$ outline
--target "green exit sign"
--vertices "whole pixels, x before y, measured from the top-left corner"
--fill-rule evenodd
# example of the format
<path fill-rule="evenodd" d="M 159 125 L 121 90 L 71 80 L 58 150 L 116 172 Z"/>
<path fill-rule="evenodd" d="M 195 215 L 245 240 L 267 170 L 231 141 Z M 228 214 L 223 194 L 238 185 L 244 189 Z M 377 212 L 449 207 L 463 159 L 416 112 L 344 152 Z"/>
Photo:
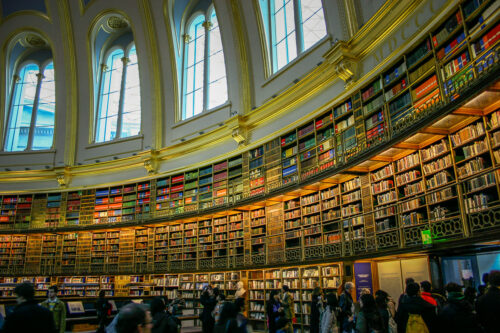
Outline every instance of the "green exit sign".
<path fill-rule="evenodd" d="M 431 231 L 427 229 L 428 230 L 423 230 L 421 231 L 422 237 L 422 243 L 425 245 L 432 244 L 432 242 Z"/>

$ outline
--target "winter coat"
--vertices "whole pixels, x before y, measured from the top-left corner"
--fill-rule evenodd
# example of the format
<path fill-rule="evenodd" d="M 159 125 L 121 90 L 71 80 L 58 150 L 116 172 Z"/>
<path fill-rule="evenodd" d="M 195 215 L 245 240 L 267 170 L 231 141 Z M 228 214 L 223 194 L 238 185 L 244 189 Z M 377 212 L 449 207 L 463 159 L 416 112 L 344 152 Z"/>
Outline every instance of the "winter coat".
<path fill-rule="evenodd" d="M 485 332 L 489 333 L 498 332 L 498 328 L 500 327 L 500 317 L 499 313 L 500 305 L 500 288 L 498 287 L 490 286 L 486 293 L 478 299 L 476 305 L 476 309 L 478 320 L 480 324 L 483 328 Z"/>
<path fill-rule="evenodd" d="M 448 304 L 445 305 L 439 314 L 438 319 L 438 323 L 442 332 L 448 331 L 456 333 L 474 333 L 479 331 L 475 314 L 473 313 L 473 309 L 470 303 L 465 300 L 462 293 L 450 293 L 448 297 Z"/>
<path fill-rule="evenodd" d="M 56 298 L 55 302 L 51 302 L 48 300 L 42 301 L 41 306 L 47 309 L 52 313 L 54 321 L 56 328 L 60 333 L 64 333 L 66 329 L 66 304 L 62 301 Z"/>
<path fill-rule="evenodd" d="M 47 309 L 38 305 L 33 299 L 22 303 L 16 306 L 13 312 L 6 317 L 1 333 L 57 333 L 52 313 Z"/>
<path fill-rule="evenodd" d="M 339 296 L 339 306 L 341 310 L 339 317 L 340 327 L 340 331 L 351 331 L 354 327 L 354 322 L 350 322 L 349 319 L 353 314 L 352 312 L 353 302 L 352 295 L 345 291 Z"/>
<path fill-rule="evenodd" d="M 325 308 L 325 309 L 321 315 L 320 329 L 320 333 L 326 333 L 337 332 L 336 327 L 336 318 L 334 310 L 332 312 L 332 310 L 329 305 Z"/>
<path fill-rule="evenodd" d="M 418 296 L 410 297 L 411 296 L 406 296 L 399 306 L 396 315 L 396 321 L 398 328 L 398 333 L 405 333 L 408 320 L 410 314 L 417 314 L 421 315 L 430 333 L 437 332 L 436 327 L 436 307 L 427 302 Z"/>

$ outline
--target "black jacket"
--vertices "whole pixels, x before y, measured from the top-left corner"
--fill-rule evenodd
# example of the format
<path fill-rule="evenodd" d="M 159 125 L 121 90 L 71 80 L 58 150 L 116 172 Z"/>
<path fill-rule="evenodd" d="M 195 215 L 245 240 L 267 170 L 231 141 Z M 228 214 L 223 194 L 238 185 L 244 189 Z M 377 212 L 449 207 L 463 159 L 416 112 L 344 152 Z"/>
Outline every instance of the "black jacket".
<path fill-rule="evenodd" d="M 16 306 L 13 312 L 6 317 L 4 325 L 1 331 L 3 333 L 57 333 L 52 314 L 49 310 L 40 306 L 34 301 L 27 301 Z"/>
<path fill-rule="evenodd" d="M 208 322 L 213 322 L 214 320 L 212 314 L 213 311 L 217 303 L 217 301 L 215 297 L 214 296 L 210 296 L 208 293 L 204 292 L 201 297 L 200 300 L 201 305 L 203 305 L 203 310 L 200 318 L 203 322 L 207 321 Z"/>
<path fill-rule="evenodd" d="M 350 331 L 353 327 L 354 329 L 354 322 L 349 322 L 349 317 L 353 316 L 352 309 L 353 302 L 352 295 L 345 291 L 340 295 L 339 300 L 339 306 L 341 310 L 339 316 L 340 327 L 339 331 L 345 330 Z"/>
<path fill-rule="evenodd" d="M 274 311 L 281 306 L 279 301 L 268 301 L 266 304 L 266 311 L 268 323 L 268 327 L 269 333 L 275 333 L 276 331 L 276 320 L 280 315 L 279 311 Z"/>
<path fill-rule="evenodd" d="M 418 296 L 412 297 L 406 296 L 402 301 L 398 308 L 396 315 L 396 321 L 398 328 L 398 333 L 405 333 L 408 320 L 410 314 L 417 314 L 421 315 L 430 333 L 434 332 L 438 332 L 436 328 L 436 321 L 437 317 L 436 312 L 436 307 L 427 302 Z"/>
<path fill-rule="evenodd" d="M 155 313 L 153 317 L 153 321 L 154 325 L 151 331 L 153 333 L 177 333 L 178 329 L 177 321 L 176 320 L 170 313 L 164 312 L 157 312 L 159 313 Z"/>
<path fill-rule="evenodd" d="M 445 305 L 439 314 L 438 318 L 438 322 L 441 332 L 445 332 L 447 331 L 457 333 L 474 333 L 479 332 L 475 314 L 473 313 L 473 309 L 470 303 L 463 299 L 459 300 L 451 299 L 450 297 L 448 304 Z"/>
<path fill-rule="evenodd" d="M 500 289 L 497 287 L 490 286 L 487 292 L 482 296 L 478 300 L 476 304 L 476 308 L 478 320 L 480 324 L 486 333 L 498 332 L 498 328 L 500 327 L 500 317 L 499 313 L 500 305 Z"/>

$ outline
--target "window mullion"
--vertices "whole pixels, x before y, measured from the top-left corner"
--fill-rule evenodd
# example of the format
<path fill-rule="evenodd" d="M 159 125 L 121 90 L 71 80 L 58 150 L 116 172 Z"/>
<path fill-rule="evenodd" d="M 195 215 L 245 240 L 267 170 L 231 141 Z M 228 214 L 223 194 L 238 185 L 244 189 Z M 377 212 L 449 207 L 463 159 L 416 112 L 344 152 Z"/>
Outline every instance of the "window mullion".
<path fill-rule="evenodd" d="M 294 10 L 295 29 L 296 33 L 296 39 L 297 55 L 299 55 L 304 49 L 303 27 L 301 23 L 302 19 L 301 10 L 301 0 L 293 0 Z"/>
<path fill-rule="evenodd" d="M 93 141 L 96 142 L 97 140 L 99 121 L 100 116 L 102 111 L 101 104 L 103 98 L 103 94 L 104 86 L 103 88 L 104 80 L 104 74 L 108 67 L 106 64 L 101 64 L 101 68 L 99 82 L 98 88 L 99 86 L 98 97 L 96 108 L 97 111 L 95 115 L 94 126 L 94 133 L 93 137 L 94 137 Z"/>
<path fill-rule="evenodd" d="M 10 99 L 8 107 L 9 113 L 8 111 L 6 122 L 6 126 L 4 126 L 5 130 L 4 141 L 2 145 L 4 151 L 5 149 L 5 145 L 8 139 L 10 124 L 12 116 L 14 100 L 15 96 L 16 86 L 19 81 L 20 81 L 20 76 L 16 75 L 13 76 L 13 83 L 12 85 Z"/>
<path fill-rule="evenodd" d="M 270 0 L 267 2 L 268 6 L 268 11 L 269 29 L 270 27 L 269 35 L 270 33 L 269 40 L 269 49 L 271 53 L 271 60 L 272 68 L 271 68 L 273 72 L 276 71 L 278 65 L 277 62 L 277 51 L 275 47 L 276 35 L 275 17 L 274 19 L 275 13 L 273 8 L 274 2 L 276 0 Z"/>
<path fill-rule="evenodd" d="M 120 89 L 119 108 L 118 106 L 117 132 L 115 136 L 115 139 L 120 138 L 121 136 L 122 125 L 123 111 L 125 95 L 127 67 L 128 62 L 130 61 L 128 57 L 123 57 L 122 59 L 121 57 L 122 63 L 122 76 Z"/>
<path fill-rule="evenodd" d="M 41 89 L 41 84 L 44 77 L 42 73 L 41 72 L 36 75 L 37 77 L 37 83 L 34 102 L 33 105 L 31 118 L 29 131 L 28 136 L 28 141 L 27 146 L 25 150 L 31 150 L 33 141 L 33 139 L 35 128 L 36 117 L 38 109 L 40 93 Z"/>
<path fill-rule="evenodd" d="M 209 67 L 210 40 L 209 36 L 210 32 L 210 28 L 212 27 L 212 23 L 208 20 L 203 23 L 205 31 L 205 36 L 204 59 L 204 76 L 203 80 L 204 84 L 203 91 L 203 111 L 208 110 L 209 92 L 209 75 L 210 65 Z"/>

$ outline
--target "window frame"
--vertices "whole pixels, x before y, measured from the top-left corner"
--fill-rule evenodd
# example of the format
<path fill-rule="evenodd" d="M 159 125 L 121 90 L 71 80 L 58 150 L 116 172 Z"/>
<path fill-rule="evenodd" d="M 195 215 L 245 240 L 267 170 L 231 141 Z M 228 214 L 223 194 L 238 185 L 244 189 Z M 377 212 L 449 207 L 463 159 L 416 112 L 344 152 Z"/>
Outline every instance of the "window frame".
<path fill-rule="evenodd" d="M 140 119 L 139 130 L 137 134 L 129 136 L 122 136 L 122 132 L 125 95 L 127 74 L 130 51 L 135 47 L 137 58 L 138 56 L 137 48 L 134 39 L 124 47 L 114 44 L 108 48 L 102 57 L 99 68 L 98 91 L 98 97 L 96 100 L 96 111 L 94 119 L 94 125 L 93 144 L 101 144 L 129 138 L 137 137 L 142 135 L 142 106 L 140 111 L 141 115 Z M 119 100 L 118 105 L 116 130 L 115 135 L 112 139 L 106 140 L 106 133 L 104 133 L 104 138 L 102 141 L 98 141 L 99 136 L 101 112 L 103 111 L 101 105 L 105 80 L 105 71 L 107 68 L 107 64 L 110 56 L 117 50 L 121 50 L 123 53 L 123 57 L 119 59 L 122 61 L 122 70 L 120 82 Z M 137 61 L 137 65 L 139 69 L 139 60 Z M 139 90 L 140 88 L 140 78 L 139 79 Z M 140 68 L 138 71 L 140 77 Z"/>
<path fill-rule="evenodd" d="M 39 108 L 40 94 L 44 78 L 44 73 L 48 65 L 52 64 L 54 72 L 54 94 L 56 97 L 56 83 L 55 74 L 56 70 L 53 58 L 52 56 L 42 62 L 38 62 L 32 59 L 25 60 L 18 64 L 11 81 L 12 86 L 10 91 L 8 109 L 4 130 L 5 128 L 3 139 L 2 152 L 16 153 L 25 152 L 40 152 L 53 150 L 55 142 L 56 116 L 56 109 L 54 109 L 54 128 L 52 136 L 52 142 L 50 147 L 42 149 L 33 149 L 33 141 L 35 133 L 36 122 Z M 38 69 L 35 94 L 33 101 L 31 115 L 30 124 L 28 132 L 28 138 L 25 149 L 21 150 L 8 150 L 6 146 L 8 144 L 13 111 L 15 98 L 17 93 L 17 85 L 19 80 L 23 79 L 20 76 L 22 70 L 29 65 L 36 65 Z M 56 102 L 56 98 L 54 98 L 54 102 Z"/>
<path fill-rule="evenodd" d="M 214 5 L 212 3 L 205 12 L 197 11 L 192 14 L 185 24 L 185 30 L 182 55 L 182 87 L 180 121 L 186 121 L 194 118 L 200 115 L 217 109 L 227 104 L 229 99 L 227 79 L 226 60 L 224 50 L 222 43 L 222 36 L 218 16 Z M 186 39 L 194 37 L 189 34 L 193 25 L 201 16 L 204 21 L 200 24 L 204 27 L 203 66 L 203 85 L 202 89 L 203 95 L 202 99 L 203 103 L 201 111 L 195 114 L 195 107 L 193 99 L 192 114 L 187 118 L 187 89 L 189 85 L 194 85 L 196 81 L 194 78 L 192 83 L 187 82 L 188 74 L 188 53 L 190 41 Z M 210 70 L 211 72 L 210 63 L 211 57 L 210 53 L 211 37 L 210 39 L 212 13 L 214 13 L 218 23 L 219 33 L 222 45 L 221 50 L 224 61 L 224 75 L 221 79 L 225 80 L 226 94 L 226 99 L 218 105 L 209 107 L 210 101 Z M 196 60 L 195 58 L 193 66 L 196 66 Z M 197 90 L 195 88 L 190 94 Z M 195 44 L 194 49 L 197 49 Z M 194 99 L 194 96 L 190 97 Z"/>

